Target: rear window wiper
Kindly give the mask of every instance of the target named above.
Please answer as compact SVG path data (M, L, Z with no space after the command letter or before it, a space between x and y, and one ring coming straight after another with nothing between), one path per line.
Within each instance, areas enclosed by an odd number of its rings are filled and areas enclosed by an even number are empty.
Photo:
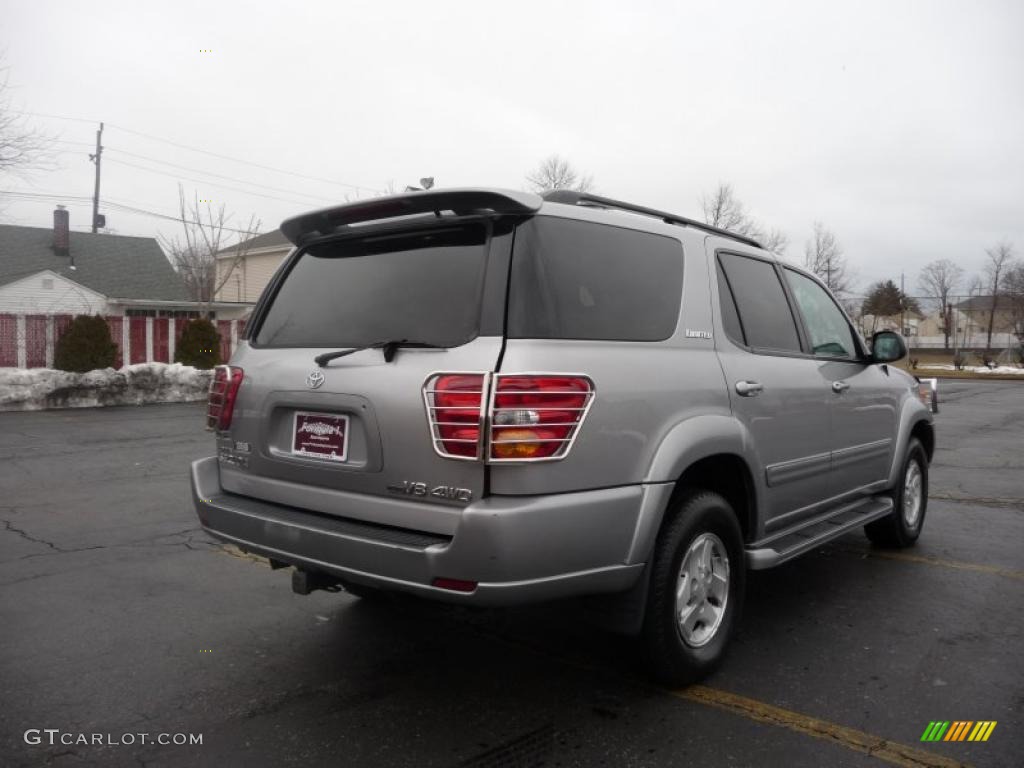
M314 359L318 366L323 367L332 360L368 349L382 349L385 362L391 362L399 348L405 347L410 348L426 348L443 349L442 345L405 339L378 342L363 346L318 355Z

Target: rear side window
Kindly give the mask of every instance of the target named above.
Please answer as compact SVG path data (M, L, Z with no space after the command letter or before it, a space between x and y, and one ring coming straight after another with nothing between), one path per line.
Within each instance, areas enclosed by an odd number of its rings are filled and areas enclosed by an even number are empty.
M747 346L760 349L801 352L801 348L795 320L778 276L772 264L766 261L723 252L718 258L735 302L744 341Z
M673 335L679 316L683 274L683 254L679 240L628 229L568 219L540 216L521 223L516 233L509 301L508 337L632 341L661 341Z
M486 264L488 235L485 225L477 224L394 234L371 235L314 245L301 254L291 267L270 304L254 339L257 345L288 347L337 347L362 346L383 341L407 339L450 347L466 343L478 335L484 272Z

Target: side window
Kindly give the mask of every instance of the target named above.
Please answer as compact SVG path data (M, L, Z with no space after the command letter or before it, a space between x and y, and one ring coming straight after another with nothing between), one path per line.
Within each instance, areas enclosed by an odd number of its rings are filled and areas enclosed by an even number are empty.
M734 299L725 274L720 263L717 267L718 291L723 325L723 329L728 337L739 344L746 345L745 339Z
M820 356L857 358L858 349L848 322L842 312L827 291L814 281L803 275L787 268L785 274L798 306L804 318L810 336L814 354Z
M800 352L801 348L796 324L782 285L772 264L761 260L729 253L719 254L719 263L725 274L735 302L745 340L748 346L761 349Z
M661 341L671 336L677 327L680 310L684 264L682 246L676 239L641 231L539 215L521 224L516 231L510 282L507 337L513 338L578 339L626 341Z

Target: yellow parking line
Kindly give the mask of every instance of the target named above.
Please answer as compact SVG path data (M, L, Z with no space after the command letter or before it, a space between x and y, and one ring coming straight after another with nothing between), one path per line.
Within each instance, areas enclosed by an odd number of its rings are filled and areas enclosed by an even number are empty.
M961 762L817 718L781 708L739 695L701 685L694 685L687 688L671 692L674 696L710 706L756 721L782 727L836 744L903 768L956 768L963 766Z
M851 549L846 551L862 554L872 557L925 564L955 569L992 574L1014 579L1024 580L1024 571L1020 571L1002 567L947 560L912 554L904 552L897 552L866 550L855 550Z

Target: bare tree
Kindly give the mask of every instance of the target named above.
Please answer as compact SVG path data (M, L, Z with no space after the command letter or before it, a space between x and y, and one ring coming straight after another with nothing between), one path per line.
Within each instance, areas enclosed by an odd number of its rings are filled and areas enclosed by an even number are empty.
M754 234L754 239L758 240L763 248L768 251L779 256L783 256L788 248L789 242L788 238L781 230L775 229L771 229L766 232Z
M712 194L706 194L701 197L700 201L705 223L757 240L764 249L782 256L788 246L788 237L778 229L764 230L757 221L748 214L743 204L735 195L731 184L721 182Z
M711 195L704 194L700 200L705 222L711 225L740 235L749 236L759 230L755 222L747 213L744 205L734 194L731 184L721 182Z
M822 280L834 294L839 295L849 292L851 280L848 274L844 253L834 234L820 222L815 222L813 226L814 232L812 239L805 244L805 266Z
M591 174L583 174L575 169L568 161L556 154L550 156L541 162L536 169L526 174L525 178L532 190L538 194L555 189L569 189L584 193L594 191L594 180Z
M0 176L8 174L19 175L29 171L52 167L53 155L51 148L53 139L27 124L24 118L16 113L12 108L9 94L10 88L7 67L2 64L4 56L0 55Z
M179 185L179 213L184 235L183 239L159 236L160 243L171 256L172 264L181 276L193 300L207 305L206 311L209 315L209 305L243 260L248 250L248 242L259 232L260 222L255 216L251 216L246 226L239 228L228 227L231 217L223 204L216 209L208 203L202 207L196 193L191 204L187 201L183 187ZM230 245L228 240L237 235L238 241ZM230 256L217 256L230 251Z
M1017 338L1021 348L1017 355L1024 357L1024 262L1018 261L1007 267L1003 280L1003 288L1006 302L1012 326L1012 331Z
M949 302L950 297L956 289L962 279L964 271L960 266L948 259L941 259L929 263L922 270L918 279L918 286L924 295L934 300L943 319L944 348L948 350L952 320L952 309Z
M985 272L987 284L991 297L987 330L986 347L986 352L991 351L991 339L993 332L994 323L1000 295L1003 287L1003 277L1005 270L1009 267L1013 257L1013 247L1011 243L1005 241L985 250L989 260L985 267Z

